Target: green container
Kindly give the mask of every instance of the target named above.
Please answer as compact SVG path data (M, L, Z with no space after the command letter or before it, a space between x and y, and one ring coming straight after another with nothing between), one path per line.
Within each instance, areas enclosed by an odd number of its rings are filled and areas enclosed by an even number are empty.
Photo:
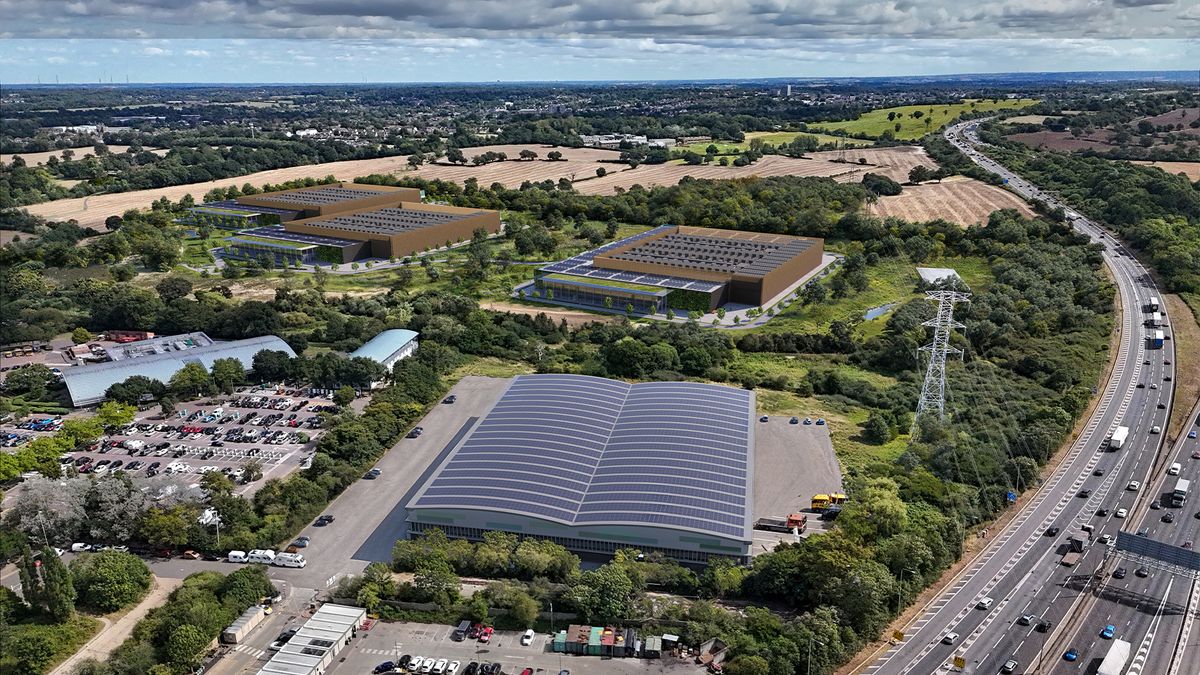
M587 654L597 656L601 655L601 642L603 631L603 627L592 627L590 631Z
M562 630L556 634L553 641L552 650L556 653L562 653L566 651L566 631Z

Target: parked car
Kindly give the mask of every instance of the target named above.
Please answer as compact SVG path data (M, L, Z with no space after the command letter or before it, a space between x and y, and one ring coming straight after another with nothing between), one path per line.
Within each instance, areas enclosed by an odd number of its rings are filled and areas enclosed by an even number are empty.
M535 633L532 629L527 629L522 636L520 641L522 646L528 646L532 643Z

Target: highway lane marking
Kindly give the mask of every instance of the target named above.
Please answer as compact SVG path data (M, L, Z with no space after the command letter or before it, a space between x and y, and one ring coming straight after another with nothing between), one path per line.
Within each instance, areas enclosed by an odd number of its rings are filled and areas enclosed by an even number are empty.
M1126 671L1126 675L1140 675L1151 650L1157 629L1161 622L1162 614L1169 597L1174 578L1168 580L1167 586L1155 615L1129 669Z
M1172 660L1167 675L1178 675L1188 643L1196 612L1200 603L1200 581L1194 580L1192 586L1182 627L1177 642L1177 646L1172 655Z
M996 538L990 546L978 555L976 562L959 577L949 593L944 593L927 604L921 616L909 626L923 628L953 600L957 598L978 573L991 562L995 555L1030 519L1071 472L1102 422L1108 416L1109 408L1125 378L1125 370L1129 368L1130 350L1125 348L1119 357L1097 408L1064 461L1023 513L1017 516L1002 535ZM1122 341L1134 341L1136 357L1132 369L1132 378L1108 428L1110 434L1124 416L1135 392L1135 383L1141 371L1141 363L1145 348L1144 342L1136 335L1132 306L1141 300L1136 283L1124 261L1117 261L1111 256L1106 256L1106 262L1115 274L1122 276L1133 285L1132 291L1124 284L1117 284L1123 300L1123 328ZM887 664L906 644L891 646L882 657L867 667L866 671L873 671ZM1042 522L1043 528L1053 519L1058 517L1073 497L1065 494ZM989 581L981 595L997 585L1016 564L1011 557L998 576ZM1035 531L1027 538L1021 554L1028 550L1041 533ZM909 670L933 649L935 643L926 647L916 659L908 665ZM1087 464L1087 471L1091 471L1099 461L1101 452L1094 452ZM1087 479L1081 475L1073 482L1076 489ZM1119 461L1118 468L1130 453L1124 453ZM957 623L968 614L968 610L957 617ZM1135 301L1130 303L1130 294Z

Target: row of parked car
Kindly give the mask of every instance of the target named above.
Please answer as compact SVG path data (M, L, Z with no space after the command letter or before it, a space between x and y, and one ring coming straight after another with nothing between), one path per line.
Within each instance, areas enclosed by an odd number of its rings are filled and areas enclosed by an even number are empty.
M33 434L21 434L10 432L6 432L4 433L0 433L0 447L17 447L33 439Z

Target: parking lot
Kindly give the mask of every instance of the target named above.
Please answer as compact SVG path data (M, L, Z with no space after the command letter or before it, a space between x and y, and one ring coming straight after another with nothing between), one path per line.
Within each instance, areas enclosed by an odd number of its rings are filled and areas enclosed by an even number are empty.
M808 418L811 424L805 424L803 416L793 425L791 416L768 416L766 422L755 422L754 518L784 518L794 512L808 513L808 533L823 531L825 523L810 511L812 495L842 490L842 477L827 425L816 424L816 418ZM757 554L770 549L779 541L792 541L792 534L755 530L753 552Z
M551 637L547 634L536 634L530 646L520 645L521 632L512 631L496 631L488 644L469 639L459 642L451 640L452 626L412 623L387 623L379 622L353 642L350 647L339 655L344 661L327 671L333 675L363 675L372 672L374 667L385 661L398 659L405 654L460 662L459 675L472 662L501 664L505 674L519 675L526 667L534 672L555 674L565 669L574 675L587 674L673 672L701 673L702 669L690 661L669 657L661 659L613 658L552 653L550 645Z
M136 471L148 477L162 475L199 476L216 471L237 479L246 465L257 461L265 478L279 478L304 465L321 433L321 410L333 409L331 402L322 398L309 398L304 392L247 389L230 397L221 397L178 405L175 415L165 418L153 410L141 412L133 423L84 449L65 454L62 458L63 464L81 473L101 474L113 471ZM239 492L252 492L262 480L244 486Z

